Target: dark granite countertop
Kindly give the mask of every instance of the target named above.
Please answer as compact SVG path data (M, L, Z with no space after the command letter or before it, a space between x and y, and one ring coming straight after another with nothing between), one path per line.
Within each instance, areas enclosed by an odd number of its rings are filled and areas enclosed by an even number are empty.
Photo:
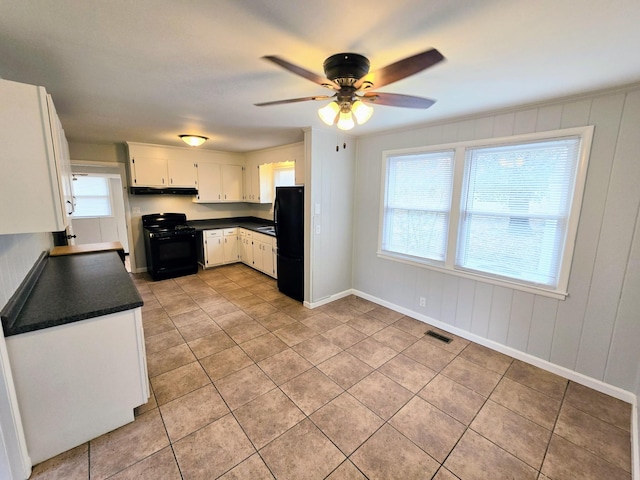
M41 270L33 274L29 274L16 293L2 311L2 322L5 336L9 336L66 324L82 320L141 307L144 303L116 251L100 253L55 257L43 256L32 270ZM30 281L32 285L24 285Z
M190 226L195 227L197 231L202 231L206 230L239 227L251 230L256 232L275 237L275 235L264 231L259 230L259 227L269 226L273 226L275 222L268 220L255 217L236 217L234 218L211 219L199 220L188 220L187 223Z

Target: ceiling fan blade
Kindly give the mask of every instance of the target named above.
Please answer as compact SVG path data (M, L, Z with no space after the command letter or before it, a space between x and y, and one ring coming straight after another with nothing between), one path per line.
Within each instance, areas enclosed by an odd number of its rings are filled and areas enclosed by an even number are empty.
M324 87L334 89L339 89L339 86L330 80L317 74L287 61L280 57L271 55L267 56L261 57L293 73Z
M357 81L354 85L355 89L366 88L370 88L374 86L378 88L392 83L415 74L432 66L446 58L436 49L430 49L430 50L420 53L396 62L378 70L369 73Z
M322 95L324 96L315 96L298 98L267 102L253 104L256 106L267 106L285 104L300 102L309 101L319 101L331 99L335 96L328 96Z
M428 108L434 104L436 100L414 96L388 93L374 92L366 92L363 96L359 96L360 99L367 103L399 107L410 108L424 109Z

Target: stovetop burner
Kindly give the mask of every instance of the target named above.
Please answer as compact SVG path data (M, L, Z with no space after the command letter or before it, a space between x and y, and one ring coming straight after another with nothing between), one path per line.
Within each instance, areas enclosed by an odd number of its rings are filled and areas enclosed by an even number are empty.
M186 215L179 213L160 213L158 214L143 215L142 220L143 228L148 232L156 236L163 236L189 234L195 232L196 228L186 224Z

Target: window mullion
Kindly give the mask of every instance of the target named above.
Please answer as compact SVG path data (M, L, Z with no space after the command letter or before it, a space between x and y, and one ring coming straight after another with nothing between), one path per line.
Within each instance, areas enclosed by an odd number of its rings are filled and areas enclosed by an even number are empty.
M462 146L455 149L452 194L452 199L450 213L446 255L445 260L445 267L453 269L455 262L457 247L460 212L461 200L465 166L465 150Z

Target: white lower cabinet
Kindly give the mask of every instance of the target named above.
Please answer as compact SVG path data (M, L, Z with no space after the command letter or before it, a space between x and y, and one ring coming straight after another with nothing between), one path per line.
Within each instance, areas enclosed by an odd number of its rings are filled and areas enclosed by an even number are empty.
M208 268L219 265L222 265L224 260L223 239L223 230L209 230L203 231L204 249L204 268Z
M230 263L241 262L272 277L277 278L276 271L276 237L259 233L243 228L229 228L225 229L206 230L202 232L203 238L203 246L200 258L203 269Z
M28 450L31 461L36 464L102 435L134 420L134 408L146 403L149 397L149 392L141 307L120 312L8 337L6 343Z
M227 229L206 230L202 232L203 238L203 254L201 262L204 268L208 268L225 264L234 263L239 262L238 233L238 228L229 228Z
M230 263L235 263L239 261L238 234L238 228L228 228L223 231L224 240L223 245L223 263L227 264Z
M239 242L240 256L241 262L249 266L253 266L253 254L252 237L253 233L252 231L240 228L239 231Z
M244 236L248 241L245 248L245 257L242 261L248 265L270 276L276 278L275 258L275 253L274 242L277 240L272 236L246 230Z

